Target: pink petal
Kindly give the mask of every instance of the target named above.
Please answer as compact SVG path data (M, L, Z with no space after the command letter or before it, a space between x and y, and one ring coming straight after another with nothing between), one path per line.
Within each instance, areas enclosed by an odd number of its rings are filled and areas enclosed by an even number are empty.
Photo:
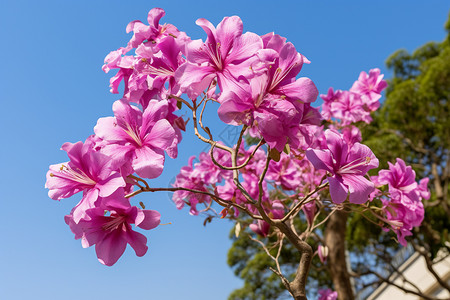
M154 26L152 27L156 29L159 27L159 22L161 18L165 15L165 11L163 9L159 8L153 8L149 11L147 19L150 26Z
M227 57L231 48L233 48L233 52L235 50L233 45L238 38L242 35L243 29L243 24L241 20L238 16L234 16L230 17L225 17L218 25L216 31L216 38L218 43L220 43L219 49L222 57L223 58ZM261 47L262 49L262 42Z
M142 257L147 252L148 248L146 244L147 243L147 239L143 234L136 232L132 230L128 230L126 233L125 238L128 243L133 248L135 252L138 257Z
M144 144L153 148L158 148L164 150L171 145L175 137L175 131L168 121L165 119L163 119L156 122L156 123L152 128L150 132L144 139Z
M154 210L140 210L137 215L135 222L136 226L137 226L143 229L148 230L152 229L156 227L160 224L160 220L161 214L158 212Z
M313 164L316 169L321 169L326 170L330 172L333 172L333 164L331 152L327 149L326 150L308 149L306 153L307 159Z
M329 186L330 194L331 198L334 203L339 204L345 201L348 195L348 190L346 186L342 183L342 181L334 177L329 177L328 179L330 187Z
M281 86L274 92L283 94L290 98L292 98L296 100L300 100L304 103L310 103L316 100L319 93L317 88L311 79L304 77L302 77L291 83Z
M374 184L363 176L359 175L350 175L346 174L348 175L343 176L343 182L348 186L350 195L349 196L349 200L351 203L360 204L367 202L369 195L374 189Z
M109 177L102 181L98 183L97 184L96 186L99 190L99 196L101 197L105 197L109 196L117 190L118 188L127 186L123 178L120 173L116 172L112 173Z
M141 147L135 150L135 157L132 162L132 166L135 171L140 177L152 179L158 177L162 173L164 165L164 155L161 149L158 153L146 146Z
M108 141L109 142L116 142L114 141L120 142L125 141L129 136L125 133L121 127L117 125L116 119L113 117L107 117L103 118L99 118L96 125L94 129L95 134L100 138Z
M98 259L101 263L105 265L110 266L114 265L124 252L126 248L127 242L123 235L124 233L118 230L115 230L109 234L101 241L97 243L95 248Z

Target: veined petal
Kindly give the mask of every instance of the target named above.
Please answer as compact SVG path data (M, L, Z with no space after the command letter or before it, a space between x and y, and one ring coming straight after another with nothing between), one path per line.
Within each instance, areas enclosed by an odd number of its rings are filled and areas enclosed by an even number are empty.
M127 102L123 100L116 100L113 105L113 110L116 118L117 124L125 130L131 129L135 129L139 128L142 124L142 112L136 107L131 105Z
M95 207L95 202L97 201L99 192L97 188L93 188L84 193L82 198L80 202L74 207L72 213L73 219L75 223L79 223L81 219L85 217L86 216L86 212L87 210Z
M130 229L131 230L127 230L125 234L125 238L128 243L134 250L137 256L139 257L143 256L147 252L148 248L146 244L147 242L147 238L142 234L134 231Z
M185 46L186 50L186 55L187 59L193 63L197 64L208 63L210 58L206 51L204 49L204 44L202 40L198 39L199 40L194 40L190 42Z
M162 150L155 150L159 152L156 152L148 147L144 145L144 146L135 150L135 157L132 162L132 166L135 171L140 177L152 179L158 177L162 173L164 165L164 154Z
M159 27L159 22L161 18L165 15L165 11L163 9L159 8L153 8L149 11L147 19L150 26L154 26L152 27L156 29Z
M100 189L99 190L99 196L101 197L105 197L109 196L115 192L118 188L127 186L122 176L118 172L114 172L107 178L97 183L96 188Z
M308 159L313 165L316 169L322 169L331 172L333 172L333 164L331 152L327 149L325 150L313 149L309 149L306 151L306 155Z
M152 229L156 227L160 224L160 220L161 214L158 212L154 210L139 210L135 222L136 226L137 226L143 229L148 230Z
M207 20L203 18L200 18L196 20L196 24L201 27L206 32L207 36L209 42L214 44L214 46L217 42L215 36L215 34L216 30L212 23Z
M351 203L360 204L365 203L368 199L370 194L374 189L374 184L363 176L359 175L350 175L346 174L348 175L342 176L344 183L348 186L350 195L349 196L349 200Z
M164 150L171 145L175 137L175 131L168 121L166 119L162 119L158 121L152 128L150 132L144 139L144 144L153 148L158 148Z
M303 56L299 53L297 51L292 43L288 42L283 47L280 52L279 66L285 74L284 78L294 78L301 70L303 63Z
M175 74L176 80L179 84L182 90L187 93L189 98L194 99L204 91L216 75L216 70L211 66L197 66L188 62L187 62L178 68Z
M310 103L316 100L319 93L317 88L311 79L304 77L302 77L291 83L284 85L280 86L275 90L271 92L282 94L286 96L295 100L300 100L304 103Z
M96 125L94 129L95 134L100 138L105 140L109 142L125 142L129 137L122 128L118 126L114 117L106 117L104 118L99 118Z
M346 159L348 151L348 146L343 140L342 136L338 133L329 129L325 131L325 135L327 143L327 145L333 156L333 157L336 161L336 166L341 166L341 165L346 163Z
M97 243L95 248L98 259L103 265L111 266L116 263L121 256L124 252L126 248L127 242L123 235L123 233L118 230L115 230L110 233L101 241Z
M140 130L141 136L143 138L149 133L156 122L161 119L165 119L168 113L168 104L167 100L160 100L162 101L155 100L151 100L144 111L142 119L142 126Z
M225 17L218 25L215 33L216 37L216 42L220 43L219 48L220 53L222 58L225 58L228 54L232 47L234 52L234 44L237 38L241 36L243 31L243 24L241 19L237 16L233 16L231 17Z
M260 51L263 47L261 38L257 34L250 32L248 32L235 39L232 51L229 55L225 57L226 63L231 63L236 64L241 62L247 59L256 54L259 49Z
M335 177L329 177L328 180L330 187L329 186L330 194L331 198L334 203L339 204L343 202L347 199L348 193L348 189L344 184L341 179L339 179Z
M79 141L80 142L74 143L67 142L62 145L61 150L66 151L70 161L75 167L79 168L83 168L83 162L82 164L83 156L83 142Z

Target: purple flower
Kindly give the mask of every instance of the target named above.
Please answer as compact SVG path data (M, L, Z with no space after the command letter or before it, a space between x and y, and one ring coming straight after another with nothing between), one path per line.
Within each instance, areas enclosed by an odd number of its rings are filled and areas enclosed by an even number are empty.
M295 78L301 70L303 63L311 63L308 59L299 53L297 51L293 44L289 42L286 43L285 39L272 33L262 36L264 44L264 50L260 50L257 54L262 62L268 61L267 76L267 81L264 92L262 96L270 95L279 99L288 99L295 102L299 100L303 103L310 103L316 100L318 95L318 91L311 79L304 77L297 79Z
M80 141L74 144L70 143L65 143L61 149L67 152L70 161L66 163L51 165L47 174L47 179L45 187L49 189L49 197L55 200L67 198L83 190L83 196L73 213L76 223L83 217L86 210L92 207L99 197L105 197L109 196L121 187L125 187L125 182L118 170L114 168L113 161L111 158L99 152L93 151L91 143L84 143Z
M343 203L348 196L350 203L361 204L367 201L370 193L374 190L374 184L364 177L369 170L378 166L378 160L370 149L365 145L358 143L351 145L347 144L342 135L334 131L326 130L325 135L328 149L323 150L315 149L308 149L306 155L309 161L313 164L316 169L322 169L329 172L328 180L330 187L330 192L331 198L334 203Z
M112 107L116 117L100 118L94 129L96 135L104 140L106 144L101 151L110 156L123 163L130 161L132 169L140 176L146 178L156 178L162 173L164 165L164 151L171 146L175 138L175 131L166 118L168 110L168 105L167 101L159 101L155 100L151 101L146 109L142 113L137 107L133 106L122 100L117 100Z
M352 92L360 94L365 100L367 107L368 111L374 111L379 108L380 104L378 100L381 98L381 91L387 87L387 82L381 78L385 75L381 74L380 76L380 69L376 68L369 71L369 76L365 71L361 72L359 77L350 90Z
M413 227L421 226L424 216L424 209L422 199L429 199L430 195L428 188L427 189L428 178L422 179L418 185L415 179L415 173L410 166L406 166L405 162L401 159L397 157L397 162L394 164L389 163L389 170L380 170L377 180L380 185L388 184L388 187L390 199L381 198L386 216L384 221L392 227L392 229L397 235L399 242L406 247L407 243L404 237L412 235L411 231Z
M420 201L420 195L417 182L415 180L416 175L414 171L411 166L406 166L405 162L401 159L397 157L397 162L394 164L388 162L389 170L380 170L378 178L378 182L383 185L384 184L388 184L391 197L399 199L403 205L410 206L411 209L414 209ZM420 188L425 188L426 193L426 184Z
M279 162L271 161L266 175L266 180L273 180L277 186L281 186L284 190L296 190L300 182L300 177L301 175L300 168L294 159L284 153L281 153L281 158Z
M263 46L261 38L256 34L248 32L243 35L243 24L240 18L236 16L226 17L220 22L216 29L208 20L201 18L196 21L197 25L201 26L207 35L207 39L205 43L200 40L196 40L192 41L186 45L186 54L187 62L178 69L176 74L176 78L184 92L192 99L196 98L211 82L216 76L219 87L222 91L230 87L234 86L241 76L245 78L252 76L253 72L250 67L252 62L250 59Z
M175 183L172 185L175 187L180 187L200 191L209 192L206 188L206 184L203 180L203 178L196 177L194 172L193 163L195 156L191 156L189 160L188 165L181 168L179 173L176 177ZM206 195L198 193L194 193L187 191L179 190L174 192L172 199L175 202L177 209L182 209L186 203L190 206L190 214L195 215L199 215L196 207L198 203L203 203L212 201L210 197Z
M167 24L161 25L159 23L160 19L165 15L165 11L160 8L154 8L149 11L147 20L148 20L149 25L144 25L141 21L137 20L131 22L127 25L126 32L128 33L132 31L134 32L132 39L128 42L127 50L138 47L142 43L154 43L165 37L170 35L174 36L178 36L180 32L175 26L171 24Z
M318 300L337 300L338 294L337 292L330 289L323 289L318 291L319 295L319 296Z
M87 218L75 223L73 215L66 215L65 220L75 235L75 239L82 239L82 246L86 248L96 244L95 248L97 256L100 262L108 266L114 265L124 252L128 243L134 249L137 256L143 256L147 251L147 238L143 235L133 230L130 224L134 224L142 229L149 230L158 226L160 222L160 213L153 210L142 210L134 206L132 207L123 196L123 191L119 191L103 201L106 205L89 209L86 212Z

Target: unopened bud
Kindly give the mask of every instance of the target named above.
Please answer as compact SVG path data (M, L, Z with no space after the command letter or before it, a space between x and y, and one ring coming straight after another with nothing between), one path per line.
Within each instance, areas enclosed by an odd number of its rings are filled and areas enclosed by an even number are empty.
M322 263L325 263L328 255L329 251L328 247L326 246L319 245L318 248L318 252L319 258Z

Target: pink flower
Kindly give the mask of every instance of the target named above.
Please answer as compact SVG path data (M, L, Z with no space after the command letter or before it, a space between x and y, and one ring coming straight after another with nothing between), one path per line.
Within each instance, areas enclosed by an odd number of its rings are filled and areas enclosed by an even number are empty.
M301 173L298 165L294 159L284 153L281 153L281 158L279 162L271 161L266 175L266 180L273 180L277 186L281 187L285 190L295 190L299 187Z
M83 190L83 196L73 213L73 215L76 223L83 217L86 210L92 207L99 197L105 197L109 196L121 187L125 187L125 182L120 173L114 168L112 159L107 156L92 149L92 145L88 142L84 144L81 141L74 144L70 143L65 143L61 149L67 152L70 161L66 163L51 165L50 169L47 173L47 179L45 187L49 189L49 197L56 200L67 198Z
M148 21L149 25L144 25L141 21L137 20L131 22L127 25L126 32L128 33L132 31L134 33L132 38L128 44L127 49L137 48L141 43L157 43L163 38L170 35L173 36L177 36L181 33L175 26L171 24L167 24L161 25L159 23L160 19L165 15L165 11L160 8L154 8L149 11L148 16Z
M305 215L306 219L307 222L309 226L313 226L313 224L317 209L315 200L305 203L302 207L302 209Z
M428 199L430 195L428 188L427 189L428 178L422 179L418 185L415 179L415 173L410 166L406 166L405 162L401 159L397 157L397 162L394 164L389 163L389 170L380 170L377 180L379 184L388 184L389 189L390 199L381 198L386 217L383 221L390 225L392 229L397 235L399 242L406 247L407 243L404 237L412 235L411 231L413 227L421 226L424 216L424 208L421 199Z
M261 236L265 237L269 234L270 230L270 226L266 221L262 220L258 220L254 223L249 225L249 228L254 232ZM271 205L271 209L265 209L269 216L273 219L279 219L283 218L284 214L284 208L283 204L279 201L273 201Z
M101 151L110 156L123 163L130 161L132 169L140 176L146 178L156 178L162 173L164 164L164 151L172 145L175 137L175 131L166 118L168 110L168 105L167 101L159 101L155 100L151 101L146 109L142 113L137 107L133 106L122 100L117 100L112 107L116 117L100 118L94 129L96 135L104 140L106 144Z
M387 82L381 78L385 75L381 74L380 76L380 69L376 68L369 71L369 76L365 71L361 72L359 77L350 90L352 92L360 94L365 98L367 103L367 107L369 111L374 111L379 108L380 104L378 100L381 98L381 93L387 86Z
M318 291L319 295L319 296L318 300L337 300L338 294L337 292L330 289L323 289Z
M100 262L108 266L114 265L124 252L128 243L134 249L137 256L143 256L147 251L147 238L143 235L133 230L130 224L134 224L142 229L149 230L158 226L160 222L160 213L153 210L142 210L134 206L132 207L123 196L123 191L119 191L110 197L112 199L104 199L105 206L97 207L89 209L85 212L88 218L75 222L72 215L66 215L65 220L75 235L75 239L82 239L82 246L86 248L96 244L95 248L97 256Z
M236 125L244 124L251 127L256 127L260 135L270 147L282 152L287 142L293 149L297 149L310 134L307 127L311 125L316 126L320 124L320 114L308 104L304 104L296 102L292 102L274 95L265 96L264 92L267 76L259 76L250 80L250 84L241 88L230 91L223 92L220 98L222 102L218 110L219 118L226 123Z
M194 172L193 163L195 156L191 156L189 160L188 165L181 168L180 173L176 177L175 184L174 182L173 187L180 187L200 191L209 192L206 188L206 184L203 180L203 178L196 177ZM211 199L209 196L202 194L198 193L194 193L187 191L179 190L174 192L172 199L175 202L177 209L182 209L186 203L190 206L190 214L195 215L199 215L196 207L198 203L210 203Z
M330 87L328 91L327 95L322 94L319 96L323 99L323 103L321 107L321 113L322 115L326 120L330 120L332 116L331 110L331 106L333 102L338 100L340 98L340 94L343 92L339 90L335 91L334 91L332 87Z
M266 72L267 78L264 90L260 97L264 97L270 94L272 98L285 99L292 101L300 101L303 103L310 103L315 101L318 95L318 91L311 79L304 77L297 79L296 78L304 63L310 63L309 60L298 52L292 43L286 43L285 39L272 33L262 36L264 46L264 50L260 50L257 54L262 62L267 61L268 67Z
M241 19L235 15L231 17L226 17L220 22L216 28L208 21L202 18L197 20L196 24L202 27L207 35L207 39L205 43L200 40L194 40L187 44L186 49L186 54L187 62L177 70L176 77L183 91L187 93L189 98L194 99L207 87L216 76L219 87L222 91L234 86L240 77L248 78L252 76L253 72L250 68L251 64L250 58L254 56L257 51L262 48L262 40L258 35L248 32L243 34L243 25Z
M403 205L409 206L413 209L415 208L418 202L420 202L420 194L417 183L415 180L415 172L411 166L406 166L405 162L401 159L397 157L397 162L394 164L388 162L389 170L380 170L378 178L379 184L388 184L390 193L392 198L397 198L401 201ZM425 192L426 190L426 184L425 186Z
M335 101L331 103L331 109L332 117L340 119L343 126L362 121L369 123L373 120L370 116L370 112L366 111L363 106L363 102L359 94L346 91L342 91L339 98Z
M342 203L348 198L351 203L360 204L367 201L370 193L374 190L374 184L365 178L367 171L378 166L378 160L373 153L367 146L357 143L350 145L346 143L341 134L327 129L325 133L328 149L323 150L315 149L308 149L306 155L309 161L313 164L316 169L322 169L328 171L331 176L328 177L331 198L334 203Z

